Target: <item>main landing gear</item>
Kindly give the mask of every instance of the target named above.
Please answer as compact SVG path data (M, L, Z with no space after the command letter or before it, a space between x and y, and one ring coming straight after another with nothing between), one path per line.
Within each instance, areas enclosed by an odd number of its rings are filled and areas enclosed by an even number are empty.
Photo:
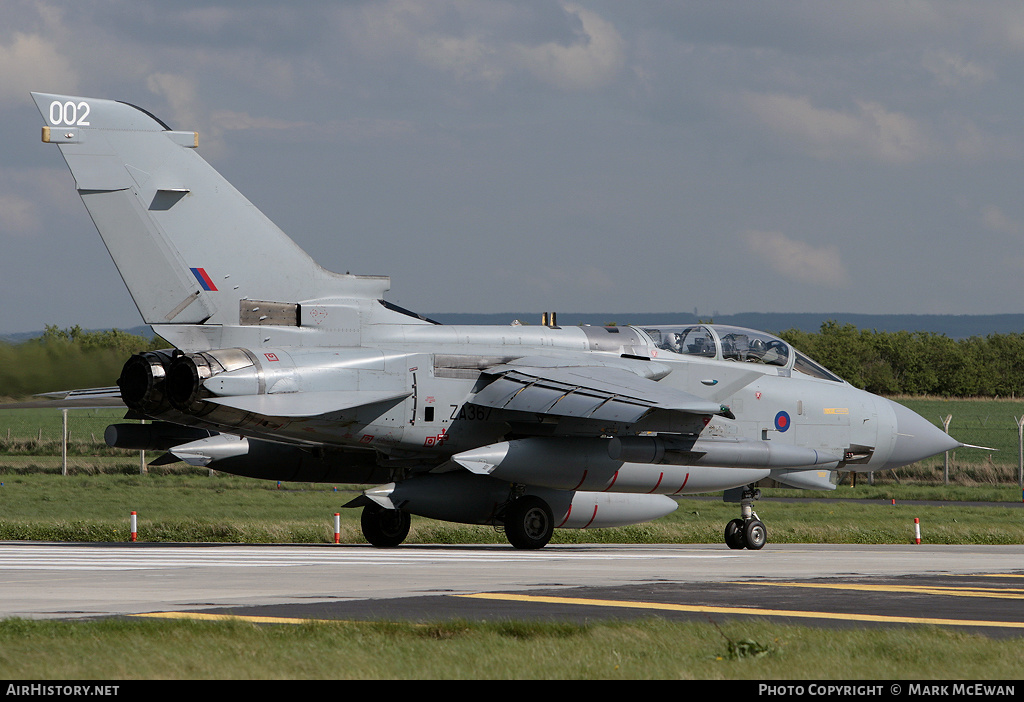
M739 502L741 506L741 518L731 520L726 526L724 534L726 544L732 549L742 549L759 550L765 546L767 539L767 529L753 510L752 503L760 497L760 491L749 486L732 490L727 490L724 495L724 500L730 502Z
M501 516L504 533L511 545L518 549L539 549L544 547L552 537L555 523L551 508L543 499L529 494L510 500ZM374 503L364 505L361 515L361 526L364 537L371 545L382 548L396 547L405 540L410 530L410 513L400 509L387 509Z
M504 515L504 532L511 545L518 549L539 549L544 547L553 536L554 522L552 511L545 501L538 497L530 495L525 495L515 499L506 507Z
M387 509L375 504L364 506L361 516L361 526L364 536L370 544L377 547L388 548L397 546L403 542L408 535L411 524L410 514L404 510L392 509Z

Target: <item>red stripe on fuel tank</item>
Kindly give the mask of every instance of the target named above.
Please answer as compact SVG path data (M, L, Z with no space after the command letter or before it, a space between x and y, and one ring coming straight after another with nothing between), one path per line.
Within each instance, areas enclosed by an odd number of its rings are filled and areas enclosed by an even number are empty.
M614 474L611 483L603 490L606 492L612 488L616 481L619 473L617 470Z
M571 514L572 508L571 503L564 519L562 521L558 526L558 527L562 527L568 520Z
M648 494L653 494L657 489L659 487L662 480L664 476L664 472L660 473L658 481L654 487Z
M674 493L672 494L677 494L681 492L685 487L687 483L691 473L687 473L684 479L683 483L678 490Z

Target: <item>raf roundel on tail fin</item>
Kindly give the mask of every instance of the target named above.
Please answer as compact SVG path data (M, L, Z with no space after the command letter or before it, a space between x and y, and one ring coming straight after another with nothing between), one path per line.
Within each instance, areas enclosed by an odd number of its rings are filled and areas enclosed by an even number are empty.
M197 133L175 131L157 117L133 105L111 100L39 93L31 94L44 120L43 142L57 144L75 179L77 189L146 324L184 324L239 325L240 300L261 300L290 305L313 300L348 298L380 298L389 287L388 277L339 275L322 268L232 186L196 152Z

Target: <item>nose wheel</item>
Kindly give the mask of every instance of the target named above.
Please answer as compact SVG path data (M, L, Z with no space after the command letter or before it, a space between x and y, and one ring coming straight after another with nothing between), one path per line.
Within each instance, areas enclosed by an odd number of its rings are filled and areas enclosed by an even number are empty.
M767 530L752 508L753 502L760 498L760 491L747 486L738 494L731 490L726 492L724 497L726 501L740 502L741 508L741 518L731 520L726 526L724 534L724 540L731 549L739 549L760 550L767 543Z

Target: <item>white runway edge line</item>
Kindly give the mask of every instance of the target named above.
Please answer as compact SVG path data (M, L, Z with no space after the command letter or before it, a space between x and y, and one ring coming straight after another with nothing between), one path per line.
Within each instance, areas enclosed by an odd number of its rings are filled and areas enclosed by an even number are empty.
M508 563L511 558L518 562L589 561L613 561L651 559L667 560L680 559L717 559L739 557L731 553L697 553L650 551L631 553L591 553L584 551L559 551L556 547L546 551L531 553L511 552L506 549L490 552L441 549L393 551L386 552L360 547L339 551L321 548L295 550L288 547L188 547L148 548L58 546L28 546L1 544L0 549L0 569L73 570L129 570L192 567L282 567L338 565L426 565L456 560L463 564L470 562L483 564Z

